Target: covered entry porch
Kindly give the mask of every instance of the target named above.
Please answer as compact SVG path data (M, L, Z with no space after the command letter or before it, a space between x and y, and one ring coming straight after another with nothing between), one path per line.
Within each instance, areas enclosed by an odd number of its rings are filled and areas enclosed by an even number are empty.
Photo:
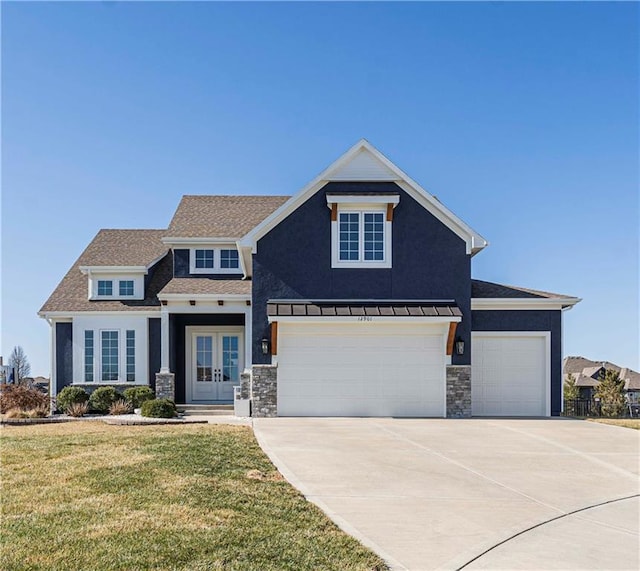
M215 297L199 298L192 299L162 299L160 326L160 342L161 348L160 369L156 375L156 396L173 399L178 404L229 404L233 402L234 387L240 385L240 376L251 361L251 336L250 301L247 296L236 296L232 299Z

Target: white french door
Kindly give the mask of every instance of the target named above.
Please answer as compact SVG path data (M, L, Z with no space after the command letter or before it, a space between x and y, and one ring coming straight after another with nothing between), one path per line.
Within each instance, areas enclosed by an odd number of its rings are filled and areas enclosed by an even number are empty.
M244 367L243 342L243 334L241 330L214 328L194 328L188 327L186 338L186 402L200 402L204 401L231 402L233 398L233 387L240 384L240 374Z

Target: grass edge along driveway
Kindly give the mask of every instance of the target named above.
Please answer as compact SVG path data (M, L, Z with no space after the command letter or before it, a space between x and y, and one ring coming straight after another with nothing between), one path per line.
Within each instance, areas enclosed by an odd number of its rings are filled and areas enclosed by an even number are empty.
M260 570L337 570L344 571L388 569L380 558L344 532L283 479L258 446L250 428L220 425L162 426L110 426L99 423L72 423L0 428L1 448L2 516L0 526L0 567L5 571L22 569L63 570Z

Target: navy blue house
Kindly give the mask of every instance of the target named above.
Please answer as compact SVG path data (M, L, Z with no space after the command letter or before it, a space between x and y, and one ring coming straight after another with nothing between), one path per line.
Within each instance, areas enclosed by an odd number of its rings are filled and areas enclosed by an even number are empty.
M487 246L488 242L363 139L293 196L184 196L166 230L101 230L39 312L52 325L52 385L57 392L69 384L85 386L150 384L158 394L183 403L250 403L253 416L409 416L413 417L546 416L560 414L562 399L561 366L562 311L579 302L578 298L471 279L471 258Z

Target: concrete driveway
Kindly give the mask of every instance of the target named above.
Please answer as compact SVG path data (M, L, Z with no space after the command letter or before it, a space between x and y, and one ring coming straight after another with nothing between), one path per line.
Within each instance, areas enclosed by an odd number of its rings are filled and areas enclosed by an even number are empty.
M427 570L440 569L639 569L639 463L640 431L582 421L559 419L482 419L460 420L410 419L279 418L254 420L254 429L260 444L285 477L310 500L318 505L341 527L385 558L393 569Z

